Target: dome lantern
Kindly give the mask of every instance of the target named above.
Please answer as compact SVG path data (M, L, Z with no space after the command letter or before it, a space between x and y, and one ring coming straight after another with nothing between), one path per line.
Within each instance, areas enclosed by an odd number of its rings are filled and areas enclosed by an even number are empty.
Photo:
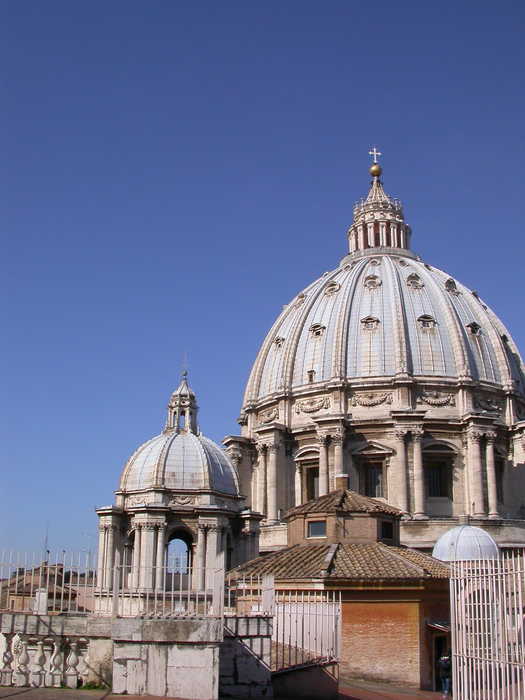
M187 372L184 368L182 381L178 388L172 394L167 408L168 414L165 428L165 432L179 432L182 430L195 434L199 433L197 419L198 407L196 401L195 393L189 387L187 383Z
M392 202L383 189L383 185L379 178L383 171L377 160L377 156L382 155L374 148L370 153L375 159L369 171L373 178L370 191L365 201L361 200L361 206L356 202L354 209L353 223L347 233L349 243L350 253L377 248L399 248L405 250L410 250L410 240L411 230L404 220L402 204L396 199Z

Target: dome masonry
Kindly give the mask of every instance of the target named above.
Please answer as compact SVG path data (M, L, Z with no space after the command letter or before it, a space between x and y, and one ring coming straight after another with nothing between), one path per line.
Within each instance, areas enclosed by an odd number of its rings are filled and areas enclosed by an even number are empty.
M243 493L250 494L251 507L266 515L266 528L277 527L282 512L335 488L335 474L347 474L351 489L373 498L380 498L403 511L402 542L430 551L440 535L454 525L462 512L481 520L485 529L501 524L498 543L509 546L525 540L525 372L522 358L507 329L480 297L442 270L422 261L411 249L412 232L405 220L402 203L386 194L380 177L382 170L374 148L371 185L367 198L354 206L352 223L347 233L349 250L336 269L328 272L299 292L285 307L266 336L249 375L239 419L243 435L223 440L229 450L243 454L239 468Z

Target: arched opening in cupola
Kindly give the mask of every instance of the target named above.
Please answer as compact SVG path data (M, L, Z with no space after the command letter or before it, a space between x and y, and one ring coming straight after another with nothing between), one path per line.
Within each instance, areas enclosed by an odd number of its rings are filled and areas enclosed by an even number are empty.
M187 574L192 565L193 536L186 528L177 528L170 533L167 544L166 555L166 566L168 579L173 578L180 574Z

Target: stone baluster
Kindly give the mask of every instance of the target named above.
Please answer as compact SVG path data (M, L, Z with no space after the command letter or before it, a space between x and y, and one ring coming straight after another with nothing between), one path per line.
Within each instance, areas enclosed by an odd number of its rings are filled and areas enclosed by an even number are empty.
M62 681L62 669L63 657L61 653L61 642L59 638L55 637L53 640L53 649L50 661L50 668L47 685L51 687L60 688Z
M265 514L267 513L266 491L267 489L267 446L264 444L257 444L258 458L258 487L257 506L258 512Z
M480 444L483 436L482 432L473 428L469 428L467 432L469 447L468 451L470 464L471 479L472 489L471 493L474 500L474 516L479 517L485 517L486 513L485 511L482 472L481 449Z
M28 666L30 659L28 652L28 637L20 635L20 652L18 658L18 667L14 675L14 685L20 687L28 685L29 677L29 673Z
M30 672L29 677L30 685L33 687L40 687L44 685L45 681L45 673L44 668L46 661L46 657L44 651L44 640L42 638L37 640L36 649L33 658L33 666Z
M267 519L269 523L274 523L278 521L277 502L277 453L280 446L280 442L273 442L268 447L269 454L268 467L268 510Z
M496 436L496 432L486 432L486 457L487 483L489 507L489 518L498 519L500 516L498 510L497 485L495 464L494 447Z
M5 634L6 644L2 657L3 666L0 672L0 686L11 686L13 681L13 666L14 656L12 651L12 647L14 635L12 634Z
M317 441L320 449L319 456L319 496L326 495L329 491L328 459L328 435L319 434L317 437Z
M295 477L294 481L295 499L295 506L301 505L302 501L302 467L300 462L295 462Z
M397 492L397 505L404 515L409 514L408 493L408 478L407 467L406 444L405 440L408 430L397 427L394 432L396 443L396 451L397 455L396 460Z
M425 511L425 487L422 452L422 440L424 430L421 428L412 429L413 449L414 488L414 517L417 519L424 519L427 517Z
M78 675L77 667L79 663L78 650L78 642L69 640L70 651L66 661L66 665L65 682L68 688L77 689Z

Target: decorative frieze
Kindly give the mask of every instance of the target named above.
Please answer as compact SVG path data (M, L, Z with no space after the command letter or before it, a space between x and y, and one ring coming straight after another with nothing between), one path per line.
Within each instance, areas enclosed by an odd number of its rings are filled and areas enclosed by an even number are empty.
M310 414L318 411L322 409L330 409L330 398L328 397L317 399L311 399L301 402L297 402L295 405L295 410L297 414L301 413L301 412Z
M169 501L169 505L182 505L180 506L190 505L194 504L196 501L195 497L184 495L179 495L174 497Z
M391 392L386 392L382 393L377 393L355 394L351 399L351 404L354 406L374 407L384 403L387 404L392 404L393 396Z
M417 403L425 403L432 406L437 407L445 406L446 405L455 406L455 396L452 394L433 391L425 392L427 391L421 391L417 398Z
M259 424L263 425L274 421L279 418L279 407L274 407L261 412L258 417L259 419Z
M501 402L497 399L490 397L482 397L478 396L474 398L474 404L476 408L480 408L482 410L494 412L502 412L502 407Z

